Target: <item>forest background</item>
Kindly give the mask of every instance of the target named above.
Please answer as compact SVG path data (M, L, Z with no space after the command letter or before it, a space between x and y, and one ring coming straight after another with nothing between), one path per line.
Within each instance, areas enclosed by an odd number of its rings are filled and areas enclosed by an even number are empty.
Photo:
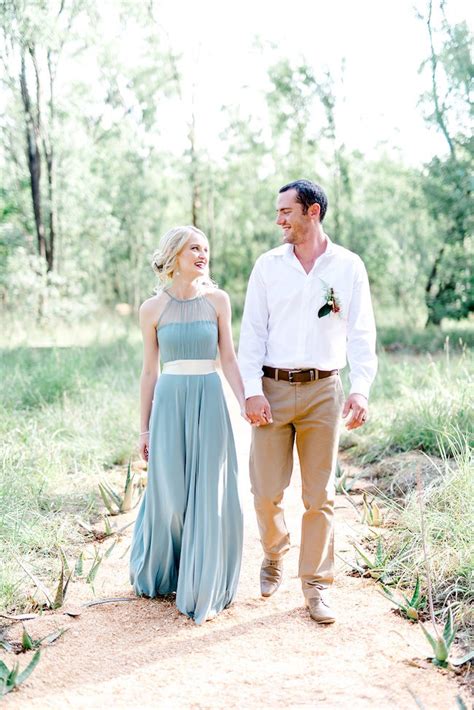
M206 40L187 26L193 17L181 19L194 45L180 54L163 21L167 4L141 3L125 0L97 4L88 0L38 1L2 0L1 7L2 32L0 240L0 308L16 320L69 321L126 302L134 311L155 286L148 262L161 234L175 224L194 223L210 237L213 278L231 294L237 317L241 311L248 277L256 256L280 242L274 222L276 191L286 182L304 176L321 183L329 194L330 209L324 226L333 240L357 252L366 261L380 325L440 325L443 318L464 319L473 310L471 181L472 139L470 135L472 63L468 22L450 20L450 2L421 2L411 9L425 61L411 68L423 87L416 110L425 122L425 134L415 119L394 136L393 125L378 125L378 139L367 145L373 103L362 120L345 101L345 76L351 72L343 57L320 65L310 47L288 56L286 47L255 37L241 56L224 57L220 76L215 66L204 80L199 71L205 68ZM379 36L390 33L390 15L398 10L386 2L387 26L372 26L360 39L380 51ZM325 17L323 3L314 3L314 45L324 33ZM214 32L231 42L233 13ZM373 2L362 6L361 26L378 16ZM364 85L377 97L380 74L367 74ZM221 76L237 87L241 71L243 86L230 97ZM394 57L373 56L372 65L387 63L387 77ZM424 151L414 150L415 163L406 156L410 145L425 142ZM416 160L431 144L439 149L422 162ZM212 24L212 2L202 25ZM402 104L403 87L394 87ZM213 104L207 99L214 83ZM227 103L219 105L219 90Z
M440 621L454 610L459 627L472 634L472 525L469 502L474 499L471 455L473 439L472 394L473 293L471 88L473 73L467 6L457 0L419 0L416 6L408 2L313 2L307 16L281 2L228 5L205 0L193 5L115 0L0 0L1 35L0 138L0 401L0 609L31 609L32 580L19 563L20 558L46 582L57 579L64 553L72 560L84 546L84 524L96 524L105 511L96 485L105 478L121 485L128 461L136 456L140 347L136 311L156 285L149 261L161 235L173 225L193 223L209 235L213 278L231 295L237 337L247 281L256 256L281 242L275 222L275 199L279 186L303 176L321 183L330 197L325 229L334 241L356 251L367 265L377 318L380 369L371 396L371 419L345 446L368 478L373 473L389 507L394 499L398 528L387 528L397 583L412 588L419 575L426 593L422 537L413 471L427 455L431 463L425 478L426 531L432 551L434 597ZM338 490L350 492L343 472Z

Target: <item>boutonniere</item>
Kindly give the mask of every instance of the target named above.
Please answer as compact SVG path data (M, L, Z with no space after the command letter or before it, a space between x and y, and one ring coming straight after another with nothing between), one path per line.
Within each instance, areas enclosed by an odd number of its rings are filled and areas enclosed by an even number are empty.
M340 302L333 288L331 287L325 287L325 302L323 306L319 309L318 313L318 317L321 318L331 313L337 314L341 311L341 307Z

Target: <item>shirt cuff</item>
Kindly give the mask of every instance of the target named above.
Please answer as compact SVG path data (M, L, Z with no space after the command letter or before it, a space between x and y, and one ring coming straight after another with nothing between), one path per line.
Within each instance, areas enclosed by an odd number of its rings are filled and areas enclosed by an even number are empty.
M256 378L254 379L246 380L244 383L245 395L246 399L250 397L257 396L263 396L262 378Z
M351 384L350 390L350 394L360 394L364 396L367 400L369 399L370 387L372 385L365 380L357 378Z

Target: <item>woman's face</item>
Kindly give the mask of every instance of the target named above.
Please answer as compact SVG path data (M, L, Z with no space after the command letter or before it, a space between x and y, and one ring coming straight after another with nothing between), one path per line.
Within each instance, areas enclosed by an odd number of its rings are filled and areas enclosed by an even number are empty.
M207 274L209 261L209 247L207 239L198 234L192 234L183 248L177 256L177 270L182 275L189 278L196 278Z

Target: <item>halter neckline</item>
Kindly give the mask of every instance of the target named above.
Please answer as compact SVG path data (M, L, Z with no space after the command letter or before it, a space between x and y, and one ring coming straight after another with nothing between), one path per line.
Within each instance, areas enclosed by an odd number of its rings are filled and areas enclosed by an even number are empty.
M182 303L191 302L203 298L203 295L198 295L194 297L187 299L181 299L176 297L169 292L169 289L165 289L165 291L170 298L178 302Z

